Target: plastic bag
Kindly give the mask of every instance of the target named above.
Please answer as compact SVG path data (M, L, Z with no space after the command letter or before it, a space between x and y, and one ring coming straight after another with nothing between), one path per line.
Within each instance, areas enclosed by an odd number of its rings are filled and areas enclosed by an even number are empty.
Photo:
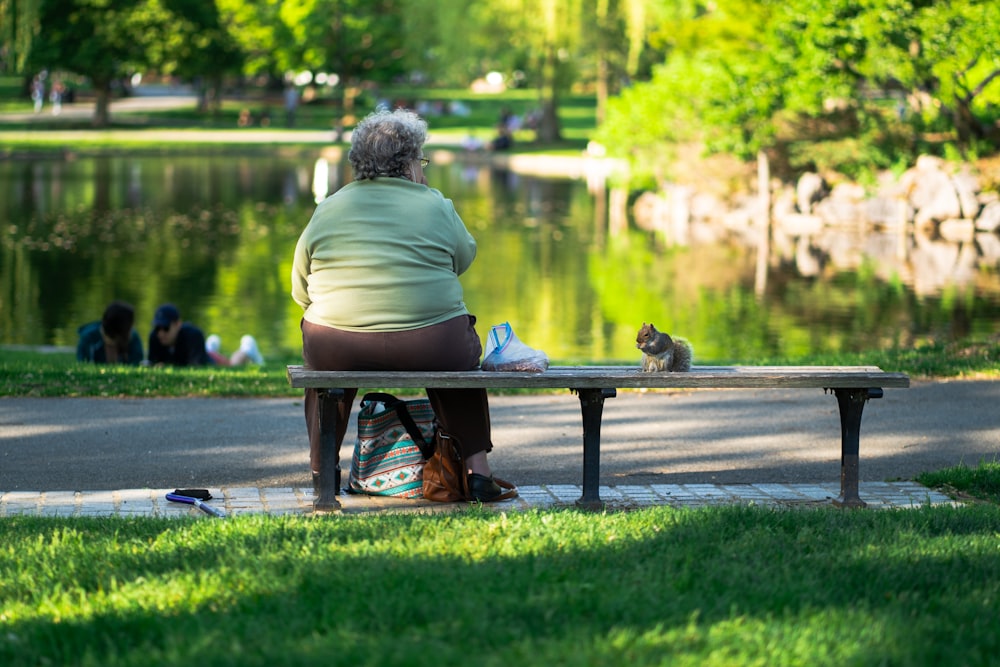
M514 333L510 324L506 322L492 327L488 335L484 358L480 368L485 371L530 372L540 373L545 371L549 365L548 356L543 352L529 347L520 341Z

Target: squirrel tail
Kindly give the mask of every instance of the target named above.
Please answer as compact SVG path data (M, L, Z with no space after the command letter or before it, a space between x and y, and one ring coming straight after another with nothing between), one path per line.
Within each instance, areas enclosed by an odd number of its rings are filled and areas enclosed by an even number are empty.
M678 372L686 372L690 370L693 358L693 349L690 343L686 339L680 338L674 338L674 352L671 371Z

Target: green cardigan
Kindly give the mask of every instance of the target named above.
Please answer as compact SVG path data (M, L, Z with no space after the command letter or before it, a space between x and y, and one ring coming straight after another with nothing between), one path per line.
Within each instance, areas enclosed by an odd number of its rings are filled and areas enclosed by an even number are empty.
M476 243L455 210L452 202L435 189L405 179L388 177L351 182L320 204L297 242L291 275L291 295L304 310L304 319L312 323L345 330L386 332L422 328L468 313L458 277L469 268L476 254Z

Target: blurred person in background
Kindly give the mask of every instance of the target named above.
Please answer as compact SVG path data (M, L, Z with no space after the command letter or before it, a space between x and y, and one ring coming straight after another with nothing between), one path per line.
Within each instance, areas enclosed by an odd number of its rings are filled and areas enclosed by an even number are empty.
M82 325L78 330L77 360L96 363L115 363L137 365L143 362L143 346L138 333L133 329L134 319L134 308L124 301L114 301L106 307L101 320Z

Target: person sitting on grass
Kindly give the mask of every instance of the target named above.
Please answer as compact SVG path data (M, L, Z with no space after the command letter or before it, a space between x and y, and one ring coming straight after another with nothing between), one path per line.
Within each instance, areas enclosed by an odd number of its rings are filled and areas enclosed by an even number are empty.
M134 308L124 301L114 301L106 307L101 320L82 325L78 330L77 360L96 363L115 363L138 365L144 360L143 348L140 337L133 329L134 317Z
M164 304L157 309L153 321L153 327L149 337L149 364L155 365L194 366L210 365L233 366L251 363L264 364L256 341L252 335L243 335L240 348L228 358L219 352L220 341L218 336L212 335L207 341L201 329L182 320L178 308L172 304Z

